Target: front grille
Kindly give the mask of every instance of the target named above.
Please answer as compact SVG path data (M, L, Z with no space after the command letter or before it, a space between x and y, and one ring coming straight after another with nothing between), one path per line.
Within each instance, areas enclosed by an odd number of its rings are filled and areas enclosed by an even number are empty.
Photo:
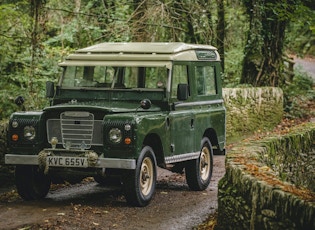
M62 144L64 148L68 149L72 148L79 149L90 149L92 145L102 145L103 132L102 125L102 121L98 120L94 120L94 115L88 112L74 111L67 111L60 114L60 119L49 119L47 122L47 131L49 143L52 137L56 137L58 140L58 144Z
M87 149L91 148L92 139L93 135L94 121L94 115L90 113L86 112L65 112L60 114L61 127L63 148L76 148Z

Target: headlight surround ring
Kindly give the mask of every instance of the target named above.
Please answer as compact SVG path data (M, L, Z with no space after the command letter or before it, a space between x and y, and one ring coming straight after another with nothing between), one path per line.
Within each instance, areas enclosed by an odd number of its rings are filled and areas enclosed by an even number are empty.
M118 128L111 128L109 131L109 139L112 143L117 144L121 142L122 140L122 131Z
M24 129L24 138L28 140L32 140L34 139L36 135L36 131L34 127L32 126L25 126Z

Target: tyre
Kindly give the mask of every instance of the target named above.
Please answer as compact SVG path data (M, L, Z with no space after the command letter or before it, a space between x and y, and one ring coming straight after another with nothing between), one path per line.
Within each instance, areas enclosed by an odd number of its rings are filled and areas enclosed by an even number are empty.
M188 185L191 190L200 191L201 191L207 188L210 183L211 175L212 177L213 165L213 152L211 143L208 138L203 138L201 143L201 147L200 154L198 159L187 162L185 169L186 176L186 180Z
M50 178L46 175L36 166L16 166L15 171L15 182L17 189L18 194L25 200L36 200L44 198L47 194L50 188L51 182Z
M125 197L127 201L130 205L135 206L143 207L149 204L154 194L155 190L157 173L156 168L156 159L153 151L151 147L145 146L142 150L139 157L137 161L136 169L132 171L128 170L123 179L123 184Z

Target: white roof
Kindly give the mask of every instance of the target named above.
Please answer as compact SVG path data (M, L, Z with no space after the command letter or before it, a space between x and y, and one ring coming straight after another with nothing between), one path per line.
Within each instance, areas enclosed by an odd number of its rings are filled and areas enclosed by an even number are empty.
M176 42L172 43L160 43L156 42L152 43L142 42L131 42L129 43L102 43L81 49L78 50L77 53L83 53L87 52L96 53L155 53L168 54L182 52L184 51L200 49L205 50L216 50L216 48L212 46L208 45L189 44Z
M215 47L208 45L189 44L177 42L171 43L163 43L131 42L129 43L102 43L81 49L77 50L74 54L69 55L64 62L59 64L63 66L72 65L107 65L111 62L137 62L132 65L137 65L151 62L148 64L152 65L152 62L160 63L168 61L170 66L170 61L176 60L179 61L219 61L220 57ZM126 63L120 63L120 65L126 65Z

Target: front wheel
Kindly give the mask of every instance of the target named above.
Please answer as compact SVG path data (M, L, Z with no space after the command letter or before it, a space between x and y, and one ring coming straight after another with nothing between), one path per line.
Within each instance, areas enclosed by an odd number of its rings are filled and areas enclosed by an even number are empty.
M36 200L44 198L47 194L50 188L51 183L51 179L46 175L36 166L22 166L20 165L15 167L15 182L17 189L18 194L25 200Z
M207 188L210 182L211 176L212 176L213 166L213 152L211 143L209 139L207 138L203 138L201 144L201 149L200 154L198 159L189 161L186 165L185 170L187 183L190 189L193 190L197 191L201 191Z
M155 190L157 173L156 170L156 159L153 151L151 147L145 146L142 150L138 159L136 169L132 171L129 171L124 175L123 182L125 196L127 201L130 205L135 206L143 207L148 205L154 194Z

